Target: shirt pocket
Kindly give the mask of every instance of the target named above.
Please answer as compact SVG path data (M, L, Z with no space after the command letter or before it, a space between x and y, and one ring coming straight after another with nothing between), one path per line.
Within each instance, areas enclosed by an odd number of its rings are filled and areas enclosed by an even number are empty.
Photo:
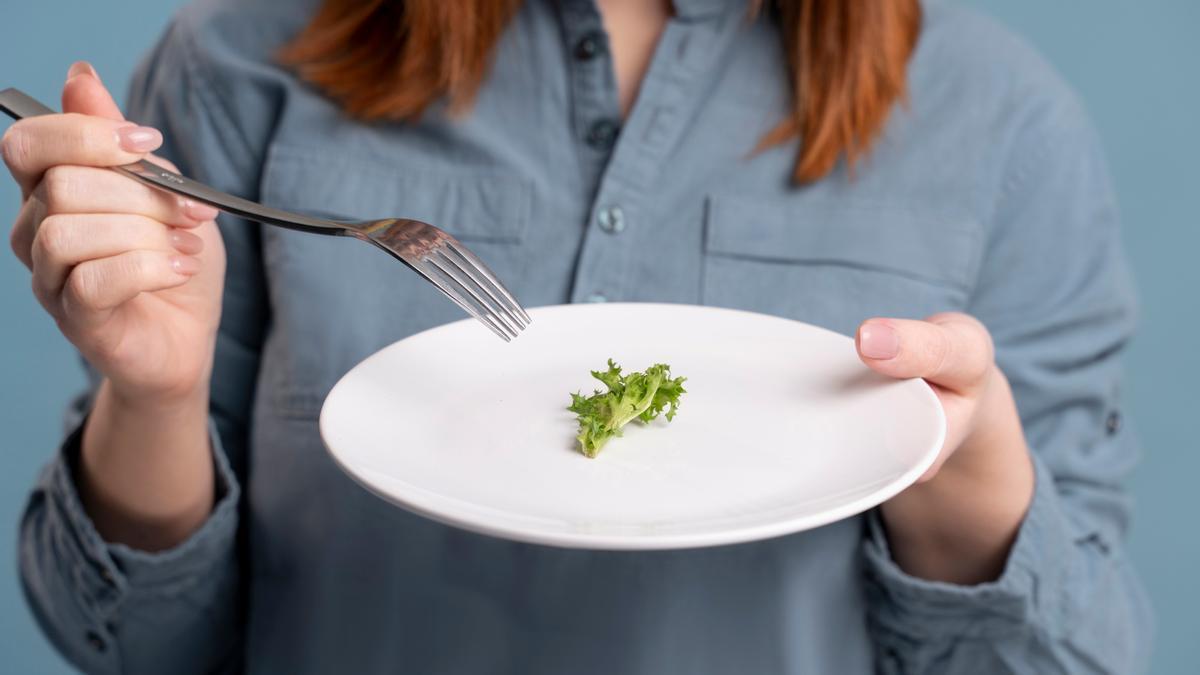
M891 207L830 198L796 200L788 203L751 200L743 196L718 194L706 198L703 266L701 292L705 304L739 308L801 320L851 335L862 320L872 316L920 318L940 311L964 309L976 271L980 234L971 219L950 217L910 207Z
M272 330L264 352L260 384L279 414L290 417L316 417L325 395L340 376L369 354L399 339L431 327L467 317L464 312L400 262L376 248L350 238L319 236L269 227L263 228L263 258L272 313ZM404 217L431 223L461 240L507 283L517 283L526 264L523 243L530 216L532 187L528 180L507 172L480 170L448 171L408 165L401 159L347 157L321 147L272 147L262 178L261 199L267 205L296 212L340 220L366 220L387 217Z

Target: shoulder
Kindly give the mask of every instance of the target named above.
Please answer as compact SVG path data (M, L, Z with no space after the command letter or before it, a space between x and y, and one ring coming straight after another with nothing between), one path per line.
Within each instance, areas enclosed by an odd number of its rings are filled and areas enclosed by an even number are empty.
M1089 193L1109 195L1100 140L1075 90L1031 45L994 19L950 1L924 0L925 18L917 50L910 64L908 112L897 127L904 150L919 158L921 167L939 167L953 172L957 187L969 193L971 209L980 223L991 223L997 218L996 205L1002 201L1018 200L1050 177L1080 185L1087 182Z
M236 63L244 67L256 65L270 66L278 49L302 29L317 9L318 0L195 0L182 8L175 16L168 30L168 36L178 43L177 48L182 50L202 68L218 69L225 65Z
M1051 129L1087 128L1088 122L1077 94L1045 58L1029 43L991 17L948 0L927 0L923 3L924 22L917 50L910 69L912 104L928 109L935 107L941 110L939 117L951 115L963 121L988 125L994 140L997 132L1014 134Z
M181 8L172 19L155 47L143 60L135 78L153 75L186 79L190 84L225 93L239 91L248 86L282 83L290 77L277 62L276 55L281 47L301 30L315 11L319 0L195 0Z
M128 109L132 118L161 127L175 146L185 146L184 137L206 132L217 140L217 148L202 151L207 155L220 151L243 177L256 174L278 115L290 92L299 86L293 75L277 63L275 55L309 20L316 8L316 0L195 0L178 11L153 49L143 57L130 82ZM182 147L176 147L175 163L192 165Z

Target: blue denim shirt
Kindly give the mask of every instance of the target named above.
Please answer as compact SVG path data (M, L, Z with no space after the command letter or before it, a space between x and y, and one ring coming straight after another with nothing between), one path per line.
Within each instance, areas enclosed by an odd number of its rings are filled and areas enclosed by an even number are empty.
M970 588L913 578L890 560L885 534L871 514L774 540L711 549L637 553L564 550L507 542L452 529L401 511L367 493L336 468L319 441L316 418L325 393L355 362L399 338L460 317L459 310L395 261L361 244L221 220L230 265L210 403L220 498L204 527L175 549L151 554L102 540L81 507L72 476L87 395L73 408L68 438L34 490L22 525L21 569L28 598L47 633L72 661L95 673L313 673L722 675L736 673L1133 673L1145 668L1151 624L1123 546L1129 511L1121 485L1138 452L1121 419L1118 356L1132 330L1135 304L1122 256L1113 197L1096 141L1074 95L1026 46L988 21L954 6L930 3L910 75L910 101L893 112L883 137L852 177L843 167L813 185L789 183L795 143L753 154L760 137L784 116L789 101L777 29L769 17L750 20L742 1L678 0L630 116L621 121L610 57L575 55L574 44L603 26L590 0L528 0L505 34L473 110L458 119L435 107L417 124L361 124L272 62L272 52L307 20L311 1L209 0L183 9L135 78L129 116L164 130L166 154L186 172L231 192L289 209L346 218L405 215L443 225L479 254L529 306L580 301L663 301L728 306L798 319L848 334L867 316L922 317L945 309L969 312L987 324L1014 392L1036 462L1036 493L1001 577ZM619 207L624 228L605 228L601 212Z

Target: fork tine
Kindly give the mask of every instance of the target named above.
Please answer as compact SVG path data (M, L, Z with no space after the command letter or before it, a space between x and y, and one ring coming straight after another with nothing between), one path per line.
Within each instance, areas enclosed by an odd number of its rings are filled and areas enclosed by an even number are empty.
M507 302L506 307L511 311L515 310L527 325L531 322L531 318L514 297L482 261L465 247L461 246L457 241L451 240L446 243L446 247L463 259L465 269L473 269L479 273L493 289L501 295Z
M505 341L509 341L516 336L516 332L505 324L496 321L493 314L475 304L468 296L463 294L464 287L440 268L426 260L418 262L420 272L446 295L469 314L484 324Z
M426 276L430 278L439 289L471 314L497 333L503 336L505 340L510 340L520 332L501 321L497 321L497 314L478 300L472 292L459 281L428 259L420 262L426 271Z
M465 291L467 296L491 318L501 324L515 336L525 327L520 321L515 321L504 313L498 312L496 307L489 303L489 299L496 304L500 304L483 289L479 287L478 283L439 251L434 250L424 258L425 262L433 266L456 283L459 291Z
M520 315L511 309L497 291L491 288L487 281L472 273L472 266L454 259L459 256L447 254L447 250L443 247L435 250L431 255L437 257L438 261L445 270L453 275L461 284L477 289L483 293L486 298L491 300L494 307L499 307L502 319L507 318L507 322L519 331L524 329L527 325ZM477 299L482 302L486 299L475 294Z

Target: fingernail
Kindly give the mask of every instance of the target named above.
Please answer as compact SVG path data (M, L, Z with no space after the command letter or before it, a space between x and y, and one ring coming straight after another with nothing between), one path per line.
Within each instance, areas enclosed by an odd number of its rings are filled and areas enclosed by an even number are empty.
M199 253L203 250L203 240L197 236L183 231L175 230L170 233L170 241L172 246L181 253L192 255Z
M200 269L200 263L198 259L190 256L173 256L170 257L170 264L174 272L189 276L196 274Z
M202 222L212 220L218 215L219 211L213 207L188 199L181 200L183 213L193 220Z
M77 61L71 65L68 71L67 79L69 80L79 75L87 74L99 79L98 74L92 65L85 61Z
M152 151L161 145L163 139L161 134L157 129L141 126L125 126L117 129L118 140L121 148L129 152L135 152L139 153Z
M899 339L895 330L887 324L876 322L868 322L861 327L859 333L859 348L863 356L873 359L884 360L896 357L899 352Z

